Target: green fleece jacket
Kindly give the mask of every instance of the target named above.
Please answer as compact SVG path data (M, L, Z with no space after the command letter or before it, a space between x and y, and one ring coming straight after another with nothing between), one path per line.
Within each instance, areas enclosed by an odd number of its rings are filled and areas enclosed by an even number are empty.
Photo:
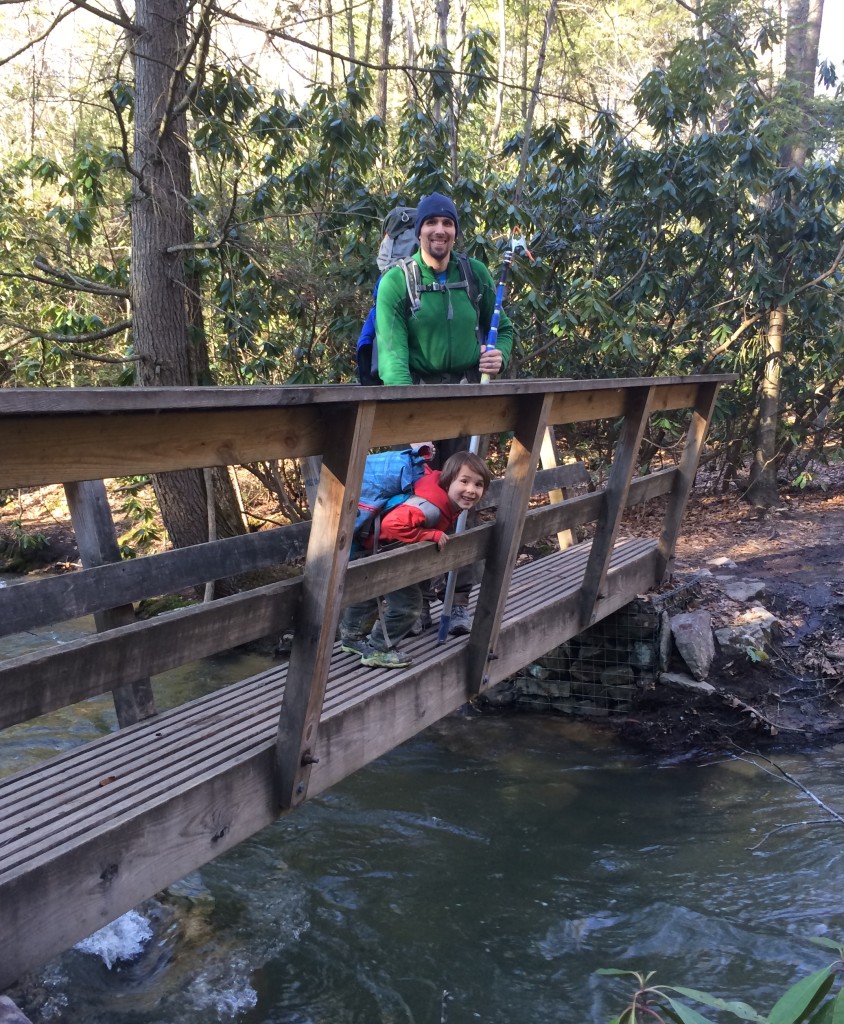
M409 320L405 274L401 266L396 266L387 271L379 282L376 304L376 331L379 375L385 385L412 384L411 373L427 376L477 369L480 354L475 330L476 315L466 289L420 293L420 309ZM480 296L480 321L485 335L489 327L495 303L496 286L489 271L482 262L472 259L471 263L477 278ZM507 365L512 347L513 326L503 310L500 315L497 345ZM423 287L436 282L435 274L418 252L413 257L420 266ZM460 281L460 273L457 258L451 258L447 268L447 282Z

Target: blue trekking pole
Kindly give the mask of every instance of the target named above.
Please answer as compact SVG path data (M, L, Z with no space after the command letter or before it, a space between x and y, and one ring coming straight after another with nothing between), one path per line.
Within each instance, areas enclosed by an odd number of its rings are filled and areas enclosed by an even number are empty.
M491 317L490 326L485 342L485 350L494 349L496 345L500 318L503 307L504 294L509 270L517 253L523 253L532 261L533 257L516 229L511 237L510 243L504 254L502 266L497 285L494 309ZM446 642L451 621L451 615L457 574L454 570L448 574L445 592L443 599L437 639L440 644ZM465 531L468 510L463 510L460 515L455 526L454 535L458 535ZM470 438L469 451L477 455L480 445L480 434ZM481 377L481 385L489 382L491 375L484 373Z

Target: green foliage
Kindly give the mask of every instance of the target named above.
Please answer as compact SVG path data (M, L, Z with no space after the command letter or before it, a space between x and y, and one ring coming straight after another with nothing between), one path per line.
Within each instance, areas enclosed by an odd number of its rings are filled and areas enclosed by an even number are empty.
M0 531L0 550L9 567L16 570L25 566L37 552L42 550L48 545L48 539L42 532L27 530L23 525L23 521L19 518L13 520Z
M120 478L119 492L123 495L121 511L133 524L117 539L121 557L127 559L132 558L149 551L162 541L163 533L156 516L156 506L151 494L151 480L147 477Z
M816 943L836 951L837 961L790 986L766 1015L744 1002L724 999L696 989L680 986L652 984L654 974L620 969L601 969L597 973L605 976L631 978L637 985L627 1006L610 1024L642 1024L646 1021L665 1024L668 1020L680 1024L713 1024L712 1018L701 1015L689 1002L727 1014L732 1018L757 1024L842 1024L844 1020L844 990L835 986L841 975L843 950L840 944L825 939L812 939Z
M801 170L781 166L781 146L794 130L797 106L787 86L772 92L759 58L781 35L781 25L713 2L702 6L702 30L676 42L675 24L663 26L664 51L636 88L633 103L638 122L632 129L618 110L597 109L590 119L572 103L570 120L552 108L532 128L523 178L520 169L525 127L514 95L504 95L503 141L495 155L487 150L497 42L487 31L470 25L457 55L437 46L420 52L416 62L425 69L383 119L373 113L374 81L360 66L332 84L318 83L304 100L265 86L257 74L223 61L210 62L195 80L190 115L194 178L188 202L198 244L185 257L185 271L204 311L189 342L208 351L208 379L223 384L329 383L354 380L354 342L371 300L381 219L393 205L435 190L452 193L459 210L465 250L495 266L514 226L521 227L537 260L513 266L506 303L517 330L510 375L620 377L726 370L740 373L742 381L721 399L712 442L733 455L750 435L764 362L767 315L778 304L788 307L787 351L782 363L783 409L780 451L799 487L808 483L812 470L794 454L803 448L822 459L843 442L844 274L837 264L844 179L841 151L841 100L819 99L808 113L809 156ZM132 358L131 336L101 333L126 317L131 209L123 134L132 123L133 86L117 68L107 93L114 120L89 118L67 151L50 149L0 167L0 384L129 384L133 363L92 362L78 357ZM567 18L574 66L594 41L589 26ZM635 35L639 8L622 1L616 5L617 29ZM518 33L535 44L542 18L527 2ZM45 267L69 272L85 286L71 290ZM655 4L650 16L667 20L668 5ZM654 427L674 437L677 426Z

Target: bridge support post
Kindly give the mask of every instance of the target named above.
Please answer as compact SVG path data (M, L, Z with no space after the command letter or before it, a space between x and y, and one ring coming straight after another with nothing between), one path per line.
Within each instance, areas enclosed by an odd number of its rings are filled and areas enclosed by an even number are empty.
M653 399L653 387L640 387L625 393L624 423L603 497L603 508L598 520L584 575L581 591L581 626L586 629L594 620L596 606L602 595L614 545L626 504L627 497L639 450Z
M700 457L714 411L720 382L699 384L675 485L670 494L658 544L657 567L657 577L660 582L671 572L683 513L693 486Z
M305 800L312 765L315 761L318 730L338 622L359 494L375 416L375 402L364 402L350 408L346 416L337 422L331 446L324 451L304 571L300 610L296 626L280 713L275 755L278 803L283 810L291 809Z
M497 507L495 527L485 563L467 654L467 677L470 694L478 694L487 685L487 662L493 656L524 526L524 514L529 500L552 403L552 395L520 396L518 419L509 454L502 496Z
M108 501L104 480L89 480L63 484L67 499L81 560L85 569L121 561L115 528ZM112 693L118 723L121 729L156 714L154 696L149 677L116 687ZM94 613L97 631L102 632L135 622L134 606L129 604Z
M543 470L557 467L559 463L554 426L550 425L546 428L543 438L540 457ZM564 550L576 543L573 529L558 530L557 537L560 550ZM549 501L554 504L564 501L567 497L566 488L557 488L549 490Z

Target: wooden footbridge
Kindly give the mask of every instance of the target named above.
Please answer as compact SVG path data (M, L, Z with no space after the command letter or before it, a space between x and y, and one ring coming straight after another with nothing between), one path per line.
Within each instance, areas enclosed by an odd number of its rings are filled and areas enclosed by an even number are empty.
M0 730L112 690L121 729L0 781L0 991L20 976L394 747L662 580L669 570L680 524L720 385L734 378L709 376L628 380L500 382L486 386L260 388L0 390L0 489L64 483L84 570L0 589L0 633L7 635L93 613L98 634L0 662ZM282 562L292 528L275 529L120 562L103 479L316 456L323 458L302 576L143 621L135 621L133 602ZM512 432L506 472L495 488L495 518L451 540L443 553L427 542L348 564L351 531L366 453L371 448L422 439ZM434 631L403 644L414 657L413 667L400 671L361 668L334 640L343 606L456 567L482 562L472 635L437 645ZM154 713L154 676L170 669L288 629L295 634L289 662L164 713ZM547 428L600 419L618 423L615 458L603 489L566 499L554 490L566 482L567 466L537 472ZM686 444L676 466L638 476L637 455L650 414L688 409ZM594 521L594 538L515 569L520 545ZM625 536L620 526L626 506L667 495L660 529L654 537ZM532 492L551 489L556 502L527 511Z

